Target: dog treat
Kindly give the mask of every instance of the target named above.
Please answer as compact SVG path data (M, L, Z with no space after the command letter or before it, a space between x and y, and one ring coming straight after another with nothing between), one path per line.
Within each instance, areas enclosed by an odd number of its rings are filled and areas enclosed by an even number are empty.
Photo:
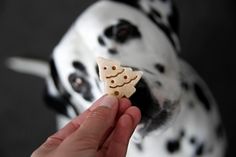
M140 71L134 71L130 68L124 67L122 67L118 61L102 58L103 57L98 57L97 60L97 62L99 69L100 80L104 82L105 86L105 92L108 94L113 95L119 97L117 98L125 97L129 98L136 90L135 86L141 78L143 73Z

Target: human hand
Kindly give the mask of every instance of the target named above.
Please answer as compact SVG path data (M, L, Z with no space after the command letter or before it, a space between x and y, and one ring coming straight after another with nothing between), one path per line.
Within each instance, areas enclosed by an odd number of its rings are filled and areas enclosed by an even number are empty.
M115 96L104 96L99 99L87 110L79 116L71 120L65 127L61 129L56 133L48 138L39 148L34 151L31 157L112 157L125 157L128 145L129 140L135 128L140 120L141 116L140 111L137 107L131 106L131 103L128 99L124 98L118 100Z

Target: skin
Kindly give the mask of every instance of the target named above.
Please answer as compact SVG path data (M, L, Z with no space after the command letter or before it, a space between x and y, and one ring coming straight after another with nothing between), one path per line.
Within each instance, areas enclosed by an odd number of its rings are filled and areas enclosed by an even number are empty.
M140 110L137 107L131 106L131 102L126 98L118 99L113 96L109 96L105 95L99 99L87 110L79 116L73 119L63 128L51 136L38 148L32 153L31 157L112 157L125 157L127 150L129 140L133 132L140 120L141 116Z

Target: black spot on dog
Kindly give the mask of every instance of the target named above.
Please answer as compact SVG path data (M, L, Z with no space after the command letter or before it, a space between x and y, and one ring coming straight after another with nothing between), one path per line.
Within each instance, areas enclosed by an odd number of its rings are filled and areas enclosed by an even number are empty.
M166 148L169 153L171 154L175 153L179 151L181 146L180 145L180 141L178 140L168 140L166 144Z
M138 9L140 9L139 3L138 5L139 0L114 0L112 1L123 3Z
M144 69L142 70L152 75L155 75L155 73L147 69Z
M180 138L183 138L185 136L185 132L183 128L180 132Z
M155 81L155 82L160 88L162 85L163 84L159 81Z
M179 15L176 7L174 6L176 5L172 5L172 13L169 15L168 20L171 27L173 31L177 34L179 34Z
M149 132L150 132L160 127L161 126L165 125L168 120L171 116L170 113L165 110L162 110L159 114L152 118L150 126L146 129L148 133Z
M113 55L117 54L118 53L116 49L108 49L108 52Z
M54 83L57 89L59 89L59 85L60 83L58 74L55 63L53 59L50 59L49 63L50 65L50 73L52 77Z
M72 64L74 68L78 70L87 74L85 66L80 62L78 61L73 61Z
M139 143L137 143L136 146L139 151L143 151L143 145Z
M104 40L103 40L102 36L98 36L98 42L101 46L105 46L106 45Z
M194 108L195 104L194 105L193 101L190 101L188 104L189 108L192 109Z
M199 156L203 155L204 151L204 144L200 144L196 149L195 153L197 155L195 156Z
M189 140L190 144L191 144L195 145L197 142L196 138L195 137L191 137Z
M99 84L100 80L99 82L99 79L95 79L96 85L98 89L102 92L102 90Z
M141 38L141 34L136 26L132 24L128 21L123 19L120 19L118 23L118 24L110 26L109 27L105 29L104 34L106 37L115 41L122 44L132 39L137 39Z
M110 26L106 28L104 32L104 35L108 38L112 38L113 36L113 27L115 26Z
M211 106L209 101L208 101L207 97L204 92L202 88L201 88L199 84L195 83L194 84L194 90L196 94L196 95L201 102L204 106L204 108L208 111L212 110L211 109Z
M98 77L99 77L99 68L97 64L96 63L95 70Z
M189 84L187 82L183 81L181 82L181 86L184 90L188 91L190 88Z
M161 18L161 14L156 10L155 9L151 9L150 11L150 15L151 13L152 15L157 17L160 18Z
M82 76L81 76L76 73L73 73L69 75L68 79L71 85L74 90L75 91L83 96L84 99L88 101L92 101L93 99L93 97L91 91L91 86L87 80Z
M222 139L224 136L224 129L222 124L218 124L220 125L217 125L216 130L215 128L216 135L218 139Z
M160 73L165 73L165 69L164 65L160 64L161 63L157 63L156 62L155 67Z

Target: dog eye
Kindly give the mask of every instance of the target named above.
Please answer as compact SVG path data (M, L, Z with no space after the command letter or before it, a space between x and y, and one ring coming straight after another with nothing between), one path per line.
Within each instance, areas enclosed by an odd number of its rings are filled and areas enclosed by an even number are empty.
M128 37L131 32L131 31L130 27L126 27L128 26L119 28L116 34L116 38L122 41L123 41Z
M157 63L154 65L157 70L161 73L165 73L166 69L165 66L159 63Z
M92 92L91 91L91 86L89 82L90 81L87 81L86 77L83 76L85 75L80 75L77 73L73 73L69 75L68 80L70 84L74 91L81 95L84 99L88 101L92 101L94 99L93 96Z
M69 79L69 81L73 89L77 92L81 92L83 84L84 84L84 80L81 78L73 74L71 74L68 79Z
M74 83L76 86L80 86L83 82L82 79L78 78L77 77L74 81Z

